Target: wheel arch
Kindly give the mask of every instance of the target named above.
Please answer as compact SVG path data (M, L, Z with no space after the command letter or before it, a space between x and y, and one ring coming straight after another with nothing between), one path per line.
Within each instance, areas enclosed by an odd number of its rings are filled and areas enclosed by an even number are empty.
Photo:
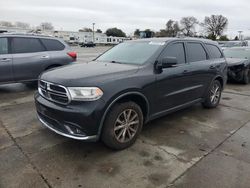
M143 113L144 118L144 122L146 122L149 114L149 103L145 95L140 92L136 91L131 91L129 92L123 93L111 100L111 102L109 102L107 108L106 108L101 120L98 132L98 137L100 137L104 123L108 113L115 104L130 101L134 102L138 105L139 105Z
M218 77L215 77L213 81L216 80L218 80L220 83L222 88L224 88L225 84L224 79L220 76L216 76Z

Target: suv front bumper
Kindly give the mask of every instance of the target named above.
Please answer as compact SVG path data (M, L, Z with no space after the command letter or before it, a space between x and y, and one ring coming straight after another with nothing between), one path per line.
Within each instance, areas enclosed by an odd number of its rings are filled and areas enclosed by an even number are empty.
M105 103L100 99L96 101L86 102L73 102L68 105L63 105L57 104L47 100L41 96L37 92L35 95L35 102L37 111L37 115L39 120L44 126L48 128L52 131L60 135L70 138L80 140L85 140L94 141L98 140L99 135L98 134L100 124L102 116Z

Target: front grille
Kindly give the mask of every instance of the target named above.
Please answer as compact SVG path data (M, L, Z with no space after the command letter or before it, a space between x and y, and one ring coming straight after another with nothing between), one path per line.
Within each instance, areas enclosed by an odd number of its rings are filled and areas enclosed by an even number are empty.
M41 95L45 98L51 101L62 104L68 104L70 102L69 95L67 90L64 86L58 85L48 82L41 80L39 82L39 91L40 95Z

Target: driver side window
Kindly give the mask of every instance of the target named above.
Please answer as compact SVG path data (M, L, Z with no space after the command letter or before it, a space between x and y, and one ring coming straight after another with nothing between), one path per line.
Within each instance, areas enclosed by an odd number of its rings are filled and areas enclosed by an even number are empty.
M186 62L185 57L184 43L180 42L172 44L169 45L171 46L169 46L164 50L162 58L163 56L163 58L168 57L175 57L177 59L177 63L180 64L184 64Z

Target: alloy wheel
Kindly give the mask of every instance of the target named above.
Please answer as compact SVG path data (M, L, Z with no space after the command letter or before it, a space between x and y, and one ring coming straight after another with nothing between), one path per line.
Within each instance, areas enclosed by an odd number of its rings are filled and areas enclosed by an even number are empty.
M220 86L216 83L215 83L211 89L210 92L211 93L210 98L212 104L217 104L220 98L221 90Z
M131 109L127 109L125 110L119 114L115 122L114 131L115 136L118 141L122 143L128 142L128 141L132 140L135 135L136 135L139 125L139 116L137 112L135 110Z

